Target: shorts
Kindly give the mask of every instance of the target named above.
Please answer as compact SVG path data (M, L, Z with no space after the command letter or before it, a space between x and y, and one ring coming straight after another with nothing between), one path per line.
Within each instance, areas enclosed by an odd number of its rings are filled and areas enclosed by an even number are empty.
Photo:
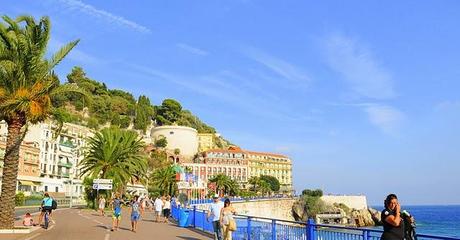
M115 209L112 216L114 218L112 219L116 219L120 220L121 218L121 209Z
M138 213L134 213L132 214L131 215L131 221L138 221L140 218L140 214Z
M44 206L43 208L42 206L41 212L44 212L42 213L47 212L48 212L50 215L52 211L52 207L48 206Z
M167 218L170 216L170 209L163 209L163 216Z
M161 216L161 211L155 211L157 216Z

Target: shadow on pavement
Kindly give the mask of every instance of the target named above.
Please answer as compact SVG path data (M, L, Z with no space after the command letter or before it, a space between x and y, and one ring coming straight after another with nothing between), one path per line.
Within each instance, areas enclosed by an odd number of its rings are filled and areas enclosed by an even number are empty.
M192 237L177 236L176 235L177 238L187 240L200 240L200 239Z

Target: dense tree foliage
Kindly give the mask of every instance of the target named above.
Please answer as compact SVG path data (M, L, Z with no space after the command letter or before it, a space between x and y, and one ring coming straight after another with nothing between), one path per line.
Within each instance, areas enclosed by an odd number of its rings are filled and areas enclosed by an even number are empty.
M147 127L151 124L151 122L153 115L153 108L148 97L141 95L138 100L136 107L134 123L134 128L145 132Z
M155 119L158 125L162 126L163 125L171 125L175 123L179 120L181 116L182 108L181 104L177 101L173 99L165 99L160 106L159 106L155 108L156 112Z
M280 184L279 180L275 177L267 175L262 175L259 177L260 181L264 181L268 183L270 186L270 190L273 192L278 192L280 188Z
M320 189L310 190L312 189L305 189L302 191L302 195L305 196L319 197L323 196L323 191Z

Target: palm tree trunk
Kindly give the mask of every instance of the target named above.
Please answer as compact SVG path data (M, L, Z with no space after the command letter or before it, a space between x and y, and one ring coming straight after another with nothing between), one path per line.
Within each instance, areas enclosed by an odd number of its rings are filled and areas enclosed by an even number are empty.
M21 129L25 124L25 116L17 116L7 120L8 127L8 131L6 147L4 159L4 163L2 185L0 200L1 205L0 210L0 229L10 229L14 228L14 214L15 204L16 184L18 172L19 154L20 147L23 137L21 133Z

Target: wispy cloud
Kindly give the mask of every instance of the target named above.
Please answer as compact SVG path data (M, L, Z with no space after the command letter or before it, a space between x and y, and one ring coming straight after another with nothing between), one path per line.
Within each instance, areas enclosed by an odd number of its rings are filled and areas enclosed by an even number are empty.
M202 75L196 75L174 74L161 71L141 65L130 64L127 66L149 78L153 77L178 86L185 89L191 93L207 97L213 102L219 102L232 105L251 114L270 119L274 119L280 121L298 121L306 119L301 119L290 110L288 105L283 104L281 100L277 100L276 96L265 95L263 90L258 90L256 86L241 84L239 83L249 81L238 74L227 71L223 71L218 73ZM261 94L253 94L256 92L261 92Z
M340 34L334 34L327 36L322 43L324 46L327 62L331 68L341 74L355 92L363 96L374 99L389 99L395 97L395 93L391 74L384 68L374 56L371 50L353 38Z
M204 56L209 54L208 52L199 48L191 46L187 44L183 43L178 43L176 46L184 50L193 54L198 55Z
M63 4L67 9L71 10L75 10L83 13L89 15L102 19L108 22L108 23L129 28L142 33L150 33L151 31L150 29L144 26L132 21L128 20L121 16L116 15L101 9L98 9L91 5L78 0L56 0Z
M246 52L250 58L263 65L275 73L287 80L292 84L299 86L307 87L311 83L311 78L302 70L293 64L268 54L260 50L253 48L247 48Z
M387 105L369 104L363 104L363 108L368 115L368 117L371 123L383 131L384 133L392 135L398 135L398 131L401 125L404 121L406 117L405 117L404 113L397 109L393 107Z

